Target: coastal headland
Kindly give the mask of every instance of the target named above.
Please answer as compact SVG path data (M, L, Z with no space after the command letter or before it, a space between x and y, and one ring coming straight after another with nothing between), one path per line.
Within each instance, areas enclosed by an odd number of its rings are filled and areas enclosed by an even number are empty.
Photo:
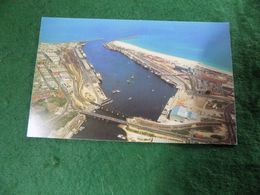
M236 144L236 129L235 120L234 97L234 90L232 74L206 65L196 61L168 55L152 51L127 43L120 41L113 41L103 45L108 49L119 52L131 59L141 66L159 77L168 84L175 85L178 89L177 93L169 99L157 121L153 121L139 117L127 118L127 124L123 128L127 133L127 139L133 141L164 142L195 143L230 144Z
M28 136L35 137L69 138L81 130L82 123L87 120L87 116L80 112L92 112L99 108L102 104L108 100L101 87L102 77L87 60L82 48L85 43L79 42L70 42L68 43L40 43L38 49L33 86L32 97L31 101L32 105L30 112L30 121L28 129ZM36 128L40 129L36 134Z

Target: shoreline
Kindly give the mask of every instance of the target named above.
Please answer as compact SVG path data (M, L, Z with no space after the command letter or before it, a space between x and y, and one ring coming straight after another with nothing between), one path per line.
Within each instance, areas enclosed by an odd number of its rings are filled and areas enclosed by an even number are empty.
M129 142L139 142L156 143L184 143L181 139L177 138L174 138L161 135L154 133L149 133L144 131L143 133L138 132L133 130L127 129L127 126L121 125L120 127L126 134L126 140Z
M88 42L68 42L66 43L41 43L38 49L36 67L35 71L41 70L41 74L37 77L38 81L41 77L48 87L46 89L47 91L52 90L52 93L47 93L46 98L61 96L66 102L66 106L57 106L52 109L56 109L54 114L51 115L51 119L53 124L66 119L63 126L50 132L50 137L60 138L63 137L69 138L80 131L81 126L87 118L85 115L79 113L80 110L95 111L104 103L108 100L101 86L102 78L100 75L89 62L83 49L84 45ZM37 93L37 89L42 91L41 85L37 84L37 87L33 87L32 100L33 96L40 97ZM69 120L65 118L74 111L78 112L78 114ZM43 105L45 106L39 105L43 108L49 104ZM39 99L34 99L36 103ZM49 60L46 62L42 60ZM57 114L60 109L59 114ZM53 88L49 88L53 86Z
M160 134L166 132L160 132L161 125L165 125L169 128L178 129L190 134L190 137L185 136L187 140L184 142L222 143L230 144L235 142L228 136L228 132L233 130L226 124L231 122L226 119L223 108L234 101L233 79L232 74L203 64L196 61L168 55L152 51L119 41L113 41L103 45L108 49L119 52L126 56L138 64L159 77L167 83L175 86L177 90L175 95L170 98L156 121L147 120L142 118L142 120L133 120L133 125L141 127L138 132L142 134L142 128L146 129L145 131L152 132L155 130ZM232 118L232 113L230 112L229 120ZM142 123L147 123L146 126L139 125Z
M228 71L222 70L215 67L213 67L197 61L185 58L167 54L159 52L146 49L142 47L137 46L132 44L121 41L113 41L106 44L115 43L116 45L135 50L138 52L148 53L152 55L160 57L170 61L177 61L181 63L186 67L187 66L183 64L188 64L188 67L193 68L197 67L196 66L204 68L212 71L217 72L231 76L233 75L233 73Z

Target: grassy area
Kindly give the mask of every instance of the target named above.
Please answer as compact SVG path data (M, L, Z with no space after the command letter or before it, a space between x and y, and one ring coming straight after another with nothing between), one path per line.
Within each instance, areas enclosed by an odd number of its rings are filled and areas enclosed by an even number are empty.
M76 112L71 112L65 115L57 121L56 122L54 125L54 128L57 130L60 128L65 126L67 122L68 122L74 118L76 116L77 116L78 113Z
M171 131L173 132L184 135L190 135L190 134L189 130L173 130L175 131Z
M41 106L46 106L46 104L45 99L41 99L39 100L33 104Z
M46 106L46 104L49 103L55 104L56 106L61 107L65 105L67 101L66 98L56 97L52 96L46 99L41 99L34 103L36 105L42 106ZM46 102L45 100L47 100L47 103Z
M221 140L222 140L226 137L225 136L214 134L209 137L216 139Z
M206 127L202 127L199 129L198 130L202 132L214 132L214 128L210 126Z
M60 107L61 107L67 103L65 102L67 102L65 98L55 97L51 97L46 100L50 103L52 103Z
M127 125L126 130L127 130L131 132L137 133L142 135L151 136L155 136L152 132L148 132L145 130L137 129L132 127L132 129L130 126L130 129Z

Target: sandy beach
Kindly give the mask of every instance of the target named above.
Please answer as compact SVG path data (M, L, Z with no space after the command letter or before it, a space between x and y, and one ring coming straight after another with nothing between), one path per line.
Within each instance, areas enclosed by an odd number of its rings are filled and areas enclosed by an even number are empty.
M184 58L173 56L158 52L148 50L138 46L120 41L112 41L114 42L109 42L117 46L130 49L139 52L145 53L149 55L154 55L169 61L172 63L177 63L182 66L187 67L193 68L197 66L217 72L231 76L232 76L232 73L230 72L225 71L212 67L209 66L200 62Z

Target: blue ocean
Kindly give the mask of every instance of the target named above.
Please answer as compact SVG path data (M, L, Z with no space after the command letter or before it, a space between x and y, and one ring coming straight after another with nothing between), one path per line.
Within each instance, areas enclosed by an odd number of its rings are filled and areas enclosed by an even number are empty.
M232 72L232 67L229 24L224 22L185 22L163 21L126 20L100 19L83 19L61 18L54 18L44 17L42 19L42 23L40 35L40 41L45 42L58 42L81 41L89 41L97 39L104 39L108 41L119 40L129 43L151 50L167 54L194 60L201 62L205 64L225 71Z
M232 66L231 55L229 51L229 45L228 45L222 41L218 41L214 36L208 43L203 43L199 42L199 39L193 40L193 36L188 37L180 39L179 37L166 35L153 35L151 36L148 35L144 36L140 36L130 39L124 40L124 42L128 43L150 50L166 54L184 58L193 60L198 61L212 67L229 72L232 72ZM225 35L219 35L224 38Z

